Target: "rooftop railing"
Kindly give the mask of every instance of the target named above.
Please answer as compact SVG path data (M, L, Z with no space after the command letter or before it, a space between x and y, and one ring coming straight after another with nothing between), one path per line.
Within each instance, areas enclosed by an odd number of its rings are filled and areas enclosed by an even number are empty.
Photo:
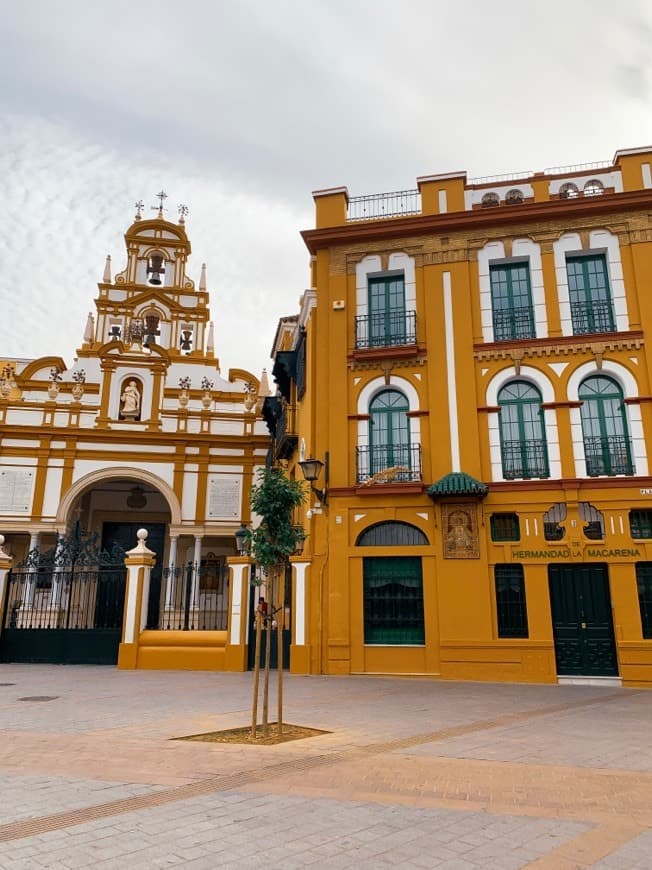
M347 213L347 221L359 221L382 218L403 216L421 213L421 197L419 191L415 190L388 192L349 198Z
M577 172L585 171L589 172L593 170L613 168L613 163L610 161L598 161L596 162L592 162L580 164L561 166L546 168L543 170L545 175L560 175Z
M468 179L468 185L476 185L521 180L525 180L534 174L532 170L526 170L521 172L516 172L501 174L471 178Z

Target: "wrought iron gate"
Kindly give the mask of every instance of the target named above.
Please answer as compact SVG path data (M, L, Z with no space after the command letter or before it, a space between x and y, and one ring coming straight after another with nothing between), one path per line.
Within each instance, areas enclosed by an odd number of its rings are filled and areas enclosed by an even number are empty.
M118 547L109 552L98 549L97 535L86 538L77 530L70 538L59 538L55 547L46 552L31 550L26 559L10 572L7 585L3 624L0 628L0 661L91 664L116 664L122 628L126 578L123 549Z

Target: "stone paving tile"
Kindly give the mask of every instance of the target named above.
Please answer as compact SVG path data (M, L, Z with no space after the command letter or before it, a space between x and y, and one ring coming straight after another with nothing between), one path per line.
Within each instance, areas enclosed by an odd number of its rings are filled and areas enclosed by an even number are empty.
M546 720L546 727L542 730L540 722L526 721L506 726L398 750L403 754L422 756L430 755L518 762L528 764L554 764L642 771L652 771L652 743L649 739L649 724L652 719L652 692L629 694L625 691L621 701L600 705L600 715L591 718L590 740L585 737L586 710L570 710L558 713ZM628 729L623 730L620 726L625 717Z
M158 807L112 818L110 825L99 828L109 836L89 840L87 834L93 832L97 822L71 828L64 839L49 834L3 843L0 868L12 870L22 861L33 861L32 865L55 868L92 866L96 868L150 866L181 866L244 867L248 866L287 867L289 859L297 866L355 867L362 861L405 867L439 866L452 861L460 866L484 866L506 854L510 866L524 867L532 854L531 841L549 837L551 845L569 840L590 827L586 823L530 818L524 826L520 817L439 809L421 809L358 803L347 804L331 799L284 798L280 800L273 796L217 794L180 802L178 819L173 826ZM451 840L465 834L469 848L463 856L441 843L441 831L451 829ZM261 829L254 831L242 825L243 812L248 813L249 800L260 813ZM184 818L202 816L211 826L189 835L184 830ZM512 831L516 839L508 846L499 844L493 827L501 832ZM279 836L277 821L281 812L288 813L283 836ZM141 833L143 828L157 832L144 845ZM357 838L353 832L371 831L372 837ZM276 831L274 838L260 831ZM424 864L420 857L425 856L430 863Z
M17 683L0 689L0 822L90 808L85 821L49 831L47 820L32 837L26 827L0 846L0 867L106 868L118 870L160 867L328 867L337 868L430 867L459 870L521 868L531 863L546 870L576 870L598 860L607 868L645 867L652 847L641 830L652 823L652 750L648 740L652 693L599 687L498 685L364 677L286 677L286 720L333 732L271 748L190 743L169 738L244 724L249 718L251 674L120 671L111 668L1 665L2 681ZM57 700L42 703L19 701L29 695L57 695ZM132 806L111 805L122 797L134 799Z
M625 845L613 852L608 856L597 862L593 866L602 870L652 870L652 830L648 830L631 840Z
M66 810L71 810L157 791L159 787L153 787L135 783L119 783L96 780L87 780L59 777L9 775L0 773L0 825L19 820L49 815ZM67 835L64 831L53 832L56 837L63 838Z

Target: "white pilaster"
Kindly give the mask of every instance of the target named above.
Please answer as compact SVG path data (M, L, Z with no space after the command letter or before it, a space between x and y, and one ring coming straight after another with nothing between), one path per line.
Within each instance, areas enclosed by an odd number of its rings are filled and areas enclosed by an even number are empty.
M307 612L306 601L306 572L309 562L293 562L295 588L294 603L294 641L295 645L305 645L306 641L306 616Z

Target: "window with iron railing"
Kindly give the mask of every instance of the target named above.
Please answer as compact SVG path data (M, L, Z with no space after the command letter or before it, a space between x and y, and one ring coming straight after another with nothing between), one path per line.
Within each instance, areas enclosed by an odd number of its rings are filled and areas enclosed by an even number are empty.
M497 617L498 638L525 638L529 637L524 577L522 564L511 564L497 564L494 569Z
M356 349L365 349L416 344L416 311L406 311L404 274L396 274L368 279L368 302L367 313L356 316Z
M634 474L631 445L622 391L617 383L610 378L603 375L596 375L586 379L580 386L579 397L582 402L580 411L581 417L586 465L586 472L589 477L602 476L630 475Z
M605 255L593 255L580 257L567 257L567 269L571 317L574 334L606 333L616 331L606 263Z
M494 340L499 341L534 338L535 332L534 315L531 296L529 266L526 262L506 265L494 265L490 267L490 278Z
M548 453L541 406L541 396L535 386L523 381L512 381L503 387L498 395L502 467L505 480L540 478L549 478Z
M370 401L369 410L368 444L357 447L357 482L361 483L370 480L380 483L401 482L421 479L420 447L411 443L410 422L408 417L409 403L406 397L401 391L394 389L383 389Z

